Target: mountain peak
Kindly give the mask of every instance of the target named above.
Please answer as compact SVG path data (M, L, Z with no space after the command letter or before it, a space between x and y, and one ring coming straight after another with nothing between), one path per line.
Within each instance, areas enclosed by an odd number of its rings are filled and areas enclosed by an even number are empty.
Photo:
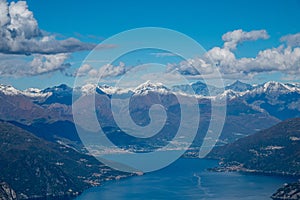
M0 91L6 95L18 95L22 94L22 91L18 90L12 86L10 85L6 85L0 84Z
M253 89L253 86L249 84L242 82L238 80L235 81L235 82L230 85L226 86L225 89L227 90L231 90L239 92L242 92Z
M167 93L171 90L165 86L161 83L153 83L149 80L144 83L143 83L134 89L134 93L139 94L146 94L150 91L155 91L161 93Z
M52 87L49 87L43 90L42 92L65 92L72 91L72 88L65 84L60 84L60 85Z
M118 93L124 93L129 91L124 89L123 91L121 88L120 88L112 86L105 84L97 87L102 91L102 92L106 94L111 95Z
M282 83L274 81L270 81L265 83L261 86L264 92L290 92L295 90L297 88L293 87L292 87Z
M197 81L191 84L192 85L202 85L206 87L207 87L207 85L201 81Z
M75 88L80 90L82 94L87 95L95 93L97 86L98 85L89 83L87 84L77 88Z
M35 88L29 88L23 91L21 90L19 90L10 85L8 85L0 84L0 92L1 92L6 95L13 96L18 95L22 95L33 98L37 98L39 97L43 98L47 97L51 95L51 92L44 92L39 89Z

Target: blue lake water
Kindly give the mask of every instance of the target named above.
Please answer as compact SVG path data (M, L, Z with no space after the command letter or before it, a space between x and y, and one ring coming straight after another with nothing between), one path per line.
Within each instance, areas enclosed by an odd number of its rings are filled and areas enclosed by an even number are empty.
M161 170L140 176L127 178L122 180L108 182L101 186L87 190L83 194L76 199L79 200L130 200L134 199L138 200L143 199L172 199L185 200L189 199L206 200L228 200L263 200L270 199L271 194L273 193L286 182L292 182L297 180L295 178L278 176L255 175L251 174L230 172L210 172L205 169L216 166L217 162L212 160L198 159L187 159L181 158L171 165Z

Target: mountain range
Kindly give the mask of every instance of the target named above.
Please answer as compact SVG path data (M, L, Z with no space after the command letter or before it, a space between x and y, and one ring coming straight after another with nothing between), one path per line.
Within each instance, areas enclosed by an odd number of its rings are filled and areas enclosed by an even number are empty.
M72 89L65 84L42 90L31 88L22 91L6 85L0 85L0 97L1 101L0 110L0 119L12 122L19 126L32 126L28 128L34 132L32 127L54 124L63 124L67 122L73 123L72 112L72 94L75 99L80 96L88 96L96 91L96 103L97 115L101 120L104 127L116 127L110 109L110 98L113 96L117 98L133 97L130 103L132 115L136 117L135 122L146 125L150 119L146 111L152 105L156 103L161 103L173 112L172 115L175 118L181 115L175 110L178 105L178 101L174 98L174 94L185 96L185 103L188 104L190 96L196 97L198 101L201 114L201 131L206 131L211 115L211 102L218 99L227 99L227 114L225 124L219 142L221 144L229 143L260 130L267 128L285 119L296 117L300 117L300 88L299 84L290 84L275 82L269 82L259 85L251 85L237 81L230 85L226 86L225 91L213 86L208 86L200 81L186 85L180 85L169 88L159 83L151 83L149 81L135 88L118 88L105 85L96 85L88 84ZM67 137L58 133L53 133L55 138L64 138L76 140L73 136ZM193 88L194 94L189 93L191 88ZM75 131L70 131L72 135L76 134ZM212 91L209 95L208 88Z

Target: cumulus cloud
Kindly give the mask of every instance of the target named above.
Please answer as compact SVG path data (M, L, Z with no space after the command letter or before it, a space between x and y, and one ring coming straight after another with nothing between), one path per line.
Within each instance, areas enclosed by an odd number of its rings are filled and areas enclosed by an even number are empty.
M224 42L224 48L232 49L236 49L237 45L240 43L247 41L254 41L260 39L268 39L269 37L269 36L266 30L255 30L248 32L241 30L243 29L239 29L229 32L225 33L222 37L222 38Z
M106 64L104 65L98 69L91 69L88 73L88 75L92 78L101 78L116 77L125 74L127 71L128 70L123 62L120 62L119 65L116 66L111 64Z
M89 64L84 64L73 73L71 74L65 73L66 75L76 77L74 76L81 77L87 76L88 78L95 79L102 78L115 77L120 76L126 73L129 69L123 62L120 62L119 65L106 64L102 66L99 68L95 68L93 67Z
M36 55L32 61L30 63L31 74L29 75L33 75L42 74L58 70L63 71L67 68L71 66L69 63L64 63L65 61L69 56L69 54L63 53L59 53L61 54L49 55Z
M176 70L182 74L196 77L201 76L208 76L214 74L214 69L218 69L225 78L243 78L252 77L258 73L273 72L281 72L289 76L300 75L300 47L293 47L293 45L297 44L297 40L298 34L285 36L280 41L286 41L290 40L290 44L286 47L282 45L278 47L259 51L255 57L247 57L237 58L233 52L233 48L227 48L229 47L236 47L237 43L247 40L253 40L259 38L261 34L255 31L247 32L252 34L242 37L238 36L233 38L241 38L232 40L229 39L235 31L232 31L223 35L224 42L224 47L215 47L211 49L206 53L203 56L183 61L178 64L168 64L168 71L172 71ZM230 44L236 44L231 46L225 45L229 41L236 41ZM267 36L267 33L261 35L263 35Z
M122 62L120 62L118 66L114 66L110 64L107 64L100 68L99 71L99 76L102 78L110 77L114 77L119 76L125 74L127 70L126 69L125 64Z
M195 57L197 58L193 58L186 60L182 61L178 64L167 64L167 66L166 70L168 73L171 72L177 72L183 75L190 76L194 76L206 74L210 74L214 72L214 66L207 60L203 57Z
M281 37L281 39L279 39L283 42L286 42L288 46L295 47L300 47L300 33L296 33L298 34L291 34Z
M78 77L85 76L89 73L89 70L90 72L93 68L88 64L83 64L82 66L75 71L74 76L80 76Z
M69 63L65 63L65 61L71 54L60 53L62 54L46 55L39 54L32 56L29 60L28 56L22 55L14 55L0 54L0 76L14 76L12 77L30 76L39 75L51 72L58 71L64 72L68 68L71 66Z
M251 74L265 72L273 72L277 71L282 72L286 74L291 74L300 73L300 48L285 48L282 45L281 47L263 50L258 53L256 57L252 58L242 57L244 58L237 59L232 52L228 51L224 51L224 49L220 49L215 48L209 51L208 54L213 56L211 57L214 62L217 63L219 70L224 74L236 74L236 73L248 75ZM220 51L226 52L224 57L220 56L214 56L220 54Z
M44 35L42 31L39 29L37 21L34 17L33 13L29 10L26 1L11 2L9 5L5 0L0 0L0 53L13 54L48 54L67 53L85 50L89 50L94 48L96 46L94 44L86 43L80 41L74 38L70 38L62 40L58 40L52 35Z

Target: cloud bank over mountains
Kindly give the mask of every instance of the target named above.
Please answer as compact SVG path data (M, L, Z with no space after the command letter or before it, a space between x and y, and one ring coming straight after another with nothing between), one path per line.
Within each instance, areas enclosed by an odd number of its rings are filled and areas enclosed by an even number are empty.
M286 75L300 75L300 33L283 36L281 39L282 44L278 47L276 47L259 51L255 57L247 57L237 58L234 51L242 42L253 41L260 39L268 39L269 36L266 30L256 30L247 32L240 29L225 33L222 37L224 43L223 47L214 47L207 52L203 56L189 59L178 64L173 64L169 65L169 71L176 70L182 74L193 76L200 76L199 71L201 71L203 76L209 76L215 67L215 65L225 78L246 78L252 77L260 73L273 72L281 72Z

